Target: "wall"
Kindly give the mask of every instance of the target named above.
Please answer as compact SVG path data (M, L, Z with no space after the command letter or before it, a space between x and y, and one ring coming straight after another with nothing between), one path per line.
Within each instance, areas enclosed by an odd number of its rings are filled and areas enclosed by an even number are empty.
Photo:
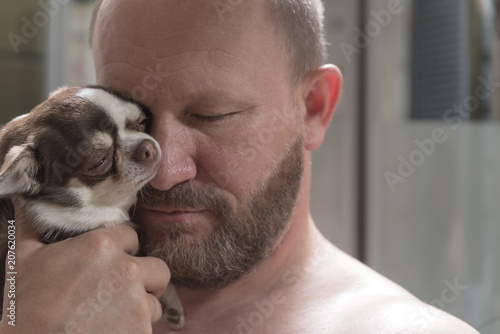
M43 100L43 78L45 74L44 65L44 53L45 31L34 25L33 16L39 9L34 1L2 1L0 15L0 30L2 34L0 42L0 124L5 123L17 115L29 112L32 108ZM14 40L13 44L10 39ZM18 43L22 39L22 43Z
M412 12L411 1L402 1L404 9L400 14L393 16L391 22L375 37L367 50L369 54L369 162L367 167L369 172L369 198L368 265L402 285L421 299L457 316L479 329L483 333L500 333L500 297L496 284L500 279L500 269L496 256L500 251L496 242L500 235L498 220L500 216L500 162L497 146L500 141L500 124L494 121L472 122L460 117L430 121L416 121L410 119L411 39ZM370 1L368 11L387 9L389 0ZM454 101L459 105L466 105L468 97L462 101ZM499 87L490 87L493 93ZM427 319L417 316L416 321Z

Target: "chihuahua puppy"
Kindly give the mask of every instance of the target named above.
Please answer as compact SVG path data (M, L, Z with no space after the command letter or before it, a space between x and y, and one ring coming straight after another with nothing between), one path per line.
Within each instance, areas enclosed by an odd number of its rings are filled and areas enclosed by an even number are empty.
M13 202L23 209L30 223L45 243L56 242L101 227L107 227L130 221L129 211L136 201L138 191L155 176L161 159L161 153L158 143L147 133L150 115L146 108L129 98L98 86L63 88L51 94L48 100L34 108L30 113L14 119L0 131L0 220L1 287L5 282L5 265L8 243L8 220L14 219ZM163 319L175 330L182 329L184 322L182 305L174 289L170 283L161 300L164 312Z

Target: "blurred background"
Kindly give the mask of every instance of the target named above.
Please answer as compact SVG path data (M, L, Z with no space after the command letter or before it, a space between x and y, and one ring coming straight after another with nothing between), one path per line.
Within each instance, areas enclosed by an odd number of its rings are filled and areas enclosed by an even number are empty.
M313 156L312 214L324 234L336 245L403 286L419 298L464 320L483 333L500 333L500 294L494 283L500 281L500 267L495 255L500 254L500 157L496 149L500 142L500 0L326 0L326 36L329 42L330 62L341 67L345 82L342 96L324 145ZM88 23L94 1L74 0L0 1L0 124L28 111L46 98L49 92L62 85L82 85L96 82L88 43ZM411 319L424 326L433 316L423 314Z

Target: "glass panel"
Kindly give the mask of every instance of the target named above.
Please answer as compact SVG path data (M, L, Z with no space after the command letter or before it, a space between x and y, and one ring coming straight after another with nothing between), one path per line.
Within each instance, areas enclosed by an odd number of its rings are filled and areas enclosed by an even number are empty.
M500 125L497 121L500 87L498 59L500 41L495 26L496 4L491 0L430 1L401 1L401 11L391 15L389 24L382 26L374 14L387 9L392 1L375 0L368 2L369 19L380 27L367 49L369 62L368 103L369 108L368 207L368 264L405 287L421 299L461 318L484 333L500 333L500 296L496 284L500 279L500 267L496 257L500 250L496 240L500 238L500 204L500 155L497 149L500 138ZM413 320L425 326L430 321L426 315L416 315Z

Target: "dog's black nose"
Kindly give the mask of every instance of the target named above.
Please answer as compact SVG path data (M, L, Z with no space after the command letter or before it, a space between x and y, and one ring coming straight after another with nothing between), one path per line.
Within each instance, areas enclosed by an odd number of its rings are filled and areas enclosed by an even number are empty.
M136 149L134 154L133 157L136 161L142 162L146 162L155 160L157 153L157 151L154 144L152 140L148 139L145 139Z

